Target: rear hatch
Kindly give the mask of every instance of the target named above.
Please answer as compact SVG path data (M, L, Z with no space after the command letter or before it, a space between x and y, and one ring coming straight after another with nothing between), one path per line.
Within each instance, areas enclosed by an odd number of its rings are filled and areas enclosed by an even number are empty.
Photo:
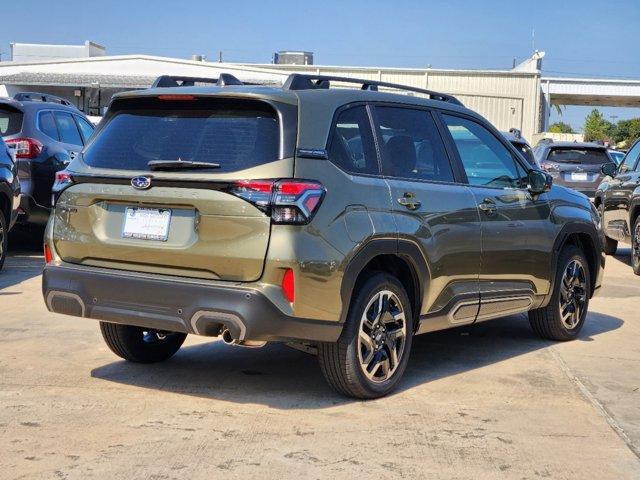
M560 180L577 188L584 187L589 187L600 182L602 177L601 172L601 166L605 163L612 162L603 148L575 147L556 147L551 149L545 162L545 168L550 171L558 172Z
M296 108L294 104L240 97L173 95L116 98L99 130L85 150L69 167L73 183L60 194L56 204L54 226L54 247L65 262L125 270L234 281L255 281L261 276L270 236L271 220L261 204L265 182L255 181L261 179L285 178L293 176L293 151L295 144Z

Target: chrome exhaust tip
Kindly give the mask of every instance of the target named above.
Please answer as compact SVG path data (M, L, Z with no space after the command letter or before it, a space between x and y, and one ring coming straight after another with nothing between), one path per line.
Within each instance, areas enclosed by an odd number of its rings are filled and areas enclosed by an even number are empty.
M239 340L234 338L228 328L224 327L221 333L222 340L225 344L239 346L249 348L260 348L266 345L267 341L263 341Z

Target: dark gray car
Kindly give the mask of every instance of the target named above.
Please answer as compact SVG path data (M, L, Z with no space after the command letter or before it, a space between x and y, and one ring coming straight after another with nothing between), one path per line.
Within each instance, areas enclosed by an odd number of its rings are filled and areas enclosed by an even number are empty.
M86 116L65 99L46 94L25 92L17 94L12 98L0 98L0 135L8 145L14 149L18 170L18 175L21 186L21 196L18 221L24 223L45 225L47 221L51 205L51 192L57 172L63 169L78 154L95 129Z
M7 250L7 236L16 219L19 198L20 188L17 178L17 172L15 163L12 154L0 136L0 271L5 261Z
M554 178L554 183L571 188L593 198L598 187L603 177L601 170L602 165L613 161L604 146L595 143L561 142L551 142L537 145L533 152L541 168L550 174Z

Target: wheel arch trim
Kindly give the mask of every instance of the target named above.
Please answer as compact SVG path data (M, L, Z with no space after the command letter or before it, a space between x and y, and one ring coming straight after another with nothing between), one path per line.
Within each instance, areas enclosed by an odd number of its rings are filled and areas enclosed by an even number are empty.
M558 264L558 259L561 251L570 236L575 234L588 235L594 246L596 252L593 252L595 261L595 270L592 274L591 283L591 296L593 296L595 290L599 287L598 283L598 279L604 266L604 258L602 241L595 226L584 222L572 222L564 225L556 237L553 247L551 264L550 288L548 293L541 306L547 305L554 291ZM584 252L585 256L589 252Z
M416 285L415 302L419 310L429 278L429 272L428 263L422 251L416 243L408 239L386 238L375 238L365 241L348 262L344 271L341 287L342 310L339 322L343 323L346 319L357 278L371 261L375 258L382 255L392 255L406 261L415 277L411 279ZM413 312L415 318L419 317L420 311Z

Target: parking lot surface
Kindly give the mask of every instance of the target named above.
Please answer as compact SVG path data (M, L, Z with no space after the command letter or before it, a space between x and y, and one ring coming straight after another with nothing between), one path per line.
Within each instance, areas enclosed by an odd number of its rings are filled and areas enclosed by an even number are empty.
M210 479L215 478L475 478L536 479L541 478L640 479L640 280L627 264L628 250L621 249L619 257L609 257L602 294L592 301L588 320L578 341L560 344L539 340L530 329L525 315L418 337L401 388L385 399L363 402L341 398L327 387L314 357L279 344L259 349L232 347L211 339L191 336L173 360L157 365L131 365L114 356L101 340L97 322L47 313L40 293L41 256L26 249L12 255L0 277L0 478Z

